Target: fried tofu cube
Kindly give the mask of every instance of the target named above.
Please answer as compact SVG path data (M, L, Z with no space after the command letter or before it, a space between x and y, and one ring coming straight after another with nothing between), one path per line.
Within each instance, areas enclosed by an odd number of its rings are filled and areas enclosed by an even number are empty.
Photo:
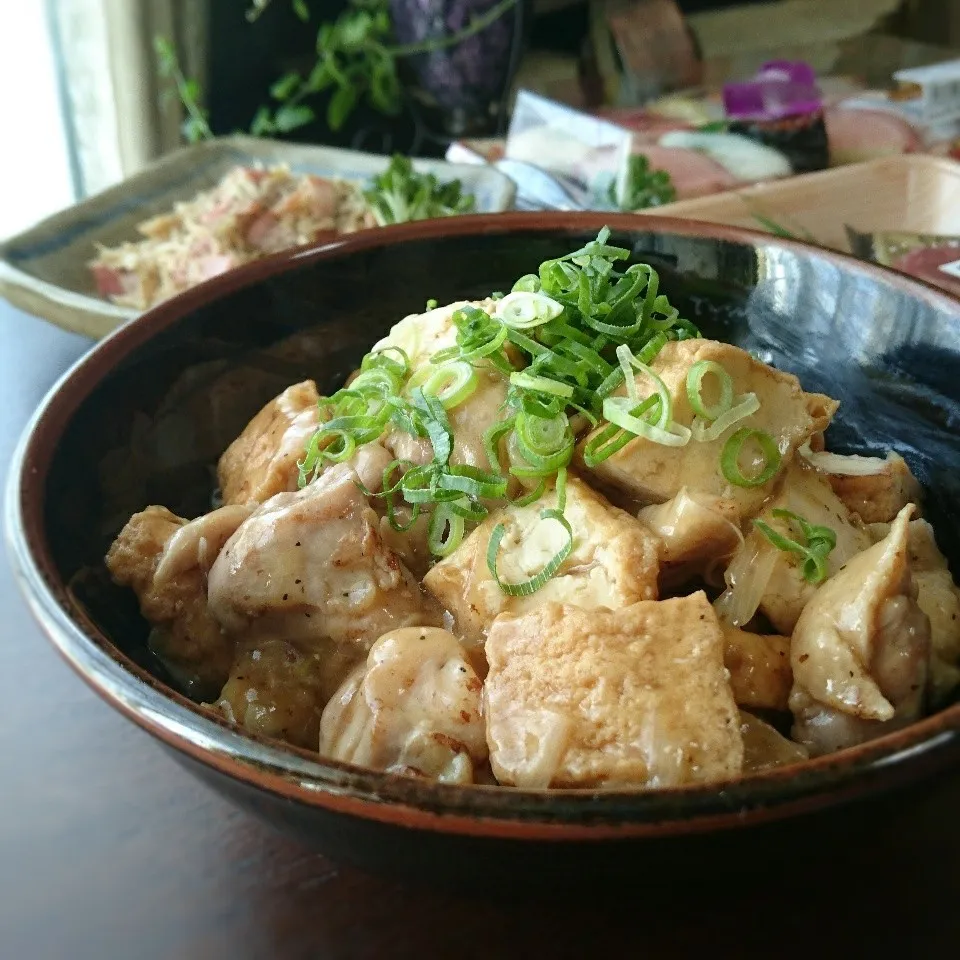
M813 464L824 472L834 492L852 513L856 513L864 523L891 522L907 503L919 503L922 491L919 483L902 457L891 451L885 459L829 454L814 455ZM867 473L833 472L849 469L862 469L865 464L874 468L875 472Z
M825 429L839 404L825 395L805 393L794 375L777 370L753 358L749 353L731 345L704 339L693 339L680 342L667 342L650 366L662 380L673 398L673 420L689 428L694 416L687 393L686 380L690 368L699 361L712 361L721 364L733 380L735 396L753 392L761 403L758 411L727 429L716 441L691 442L681 447L665 446L639 436L594 468L584 467L598 483L641 505L669 501L685 486L691 494L706 494L730 503L739 517L750 516L769 495L776 485L776 477L758 487L743 487L729 484L720 469L721 451L734 430L745 428L760 430L772 435L784 462L815 433ZM642 399L656 392L650 379L641 373L635 380ZM585 445L607 424L603 423L580 443L578 450L581 462ZM709 376L703 382L703 396L710 403ZM746 470L747 449L740 458Z
M523 582L535 576L565 544L568 534L556 520L540 518L542 509L556 507L556 492L551 491L527 507L509 506L489 516L452 554L435 565L424 578L424 585L454 617L462 637L479 644L496 617L503 613L523 614L551 600L573 604L586 609L605 608L615 609L657 596L657 539L638 520L610 504L574 475L567 479L565 515L574 533L573 549L558 571L542 588L526 598L505 594L488 569L487 550L492 532L500 522L506 526L496 565L502 582Z
M277 493L296 491L298 479L298 461L302 460L308 441L319 426L318 392L313 381L305 381L288 388L262 408L220 458L217 471L223 504L262 503Z
M704 593L700 592L687 597L662 601L642 601L616 611L590 610L551 602L521 616L502 615L495 621L485 646L490 669L485 684L487 736L493 770L500 783L529 788L621 786L656 788L727 780L741 773L743 754L739 715L723 663L724 636Z

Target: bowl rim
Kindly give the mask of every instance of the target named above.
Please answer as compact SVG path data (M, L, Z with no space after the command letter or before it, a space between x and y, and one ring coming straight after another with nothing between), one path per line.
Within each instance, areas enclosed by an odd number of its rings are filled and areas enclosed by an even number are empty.
M960 704L955 704L902 729L844 751L727 782L653 790L530 790L476 785L456 786L364 769L240 731L156 680L124 655L83 612L70 609L65 585L58 577L43 527L43 490L54 447L74 412L106 371L159 332L210 301L306 264L412 240L451 236L593 232L608 224L614 232L658 233L810 251L851 270L891 284L937 308L960 314L960 302L937 288L837 252L751 230L650 215L563 212L494 214L406 224L364 232L269 257L211 280L153 308L100 341L53 385L25 429L13 456L4 505L8 548L15 578L35 618L66 661L108 703L170 747L231 778L293 801L360 817L440 832L522 839L585 840L697 833L781 818L839 803L916 777L960 753Z

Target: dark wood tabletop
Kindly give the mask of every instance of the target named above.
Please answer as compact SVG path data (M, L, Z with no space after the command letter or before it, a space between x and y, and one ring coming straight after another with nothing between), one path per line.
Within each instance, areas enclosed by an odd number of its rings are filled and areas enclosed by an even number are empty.
M960 942L960 771L888 805L871 830L834 834L801 863L784 862L780 870L733 883L727 876L704 877L693 893L675 876L668 886L637 863L637 886L607 900L468 895L419 889L341 867L248 815L200 784L149 737L101 702L62 662L31 619L4 558L0 566L0 956L1 960L257 958L646 956L830 957L957 956ZM0 304L0 461L6 466L19 433L45 392L90 343ZM862 815L861 807L843 813L852 827ZM749 863L752 840L743 834L743 859Z

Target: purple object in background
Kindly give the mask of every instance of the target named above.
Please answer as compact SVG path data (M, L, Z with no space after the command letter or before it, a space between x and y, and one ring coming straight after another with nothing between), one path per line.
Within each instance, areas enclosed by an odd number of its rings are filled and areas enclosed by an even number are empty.
M447 133L452 136L481 135L495 132L502 117L504 103L518 62L522 33L524 0L518 1L484 29L459 44L413 57L408 60L423 98L440 108ZM396 40L403 45L428 43L465 30L476 17L489 12L503 0L391 0L390 7Z
M806 63L777 60L765 63L751 81L723 85L723 98L726 115L731 119L744 120L774 120L794 115L814 113L823 108L822 98L813 69Z
M829 142L824 119L822 95L817 85L814 71L808 63L778 60L765 63L750 81L724 85L723 97L729 132L741 134L780 151L789 161L796 174L824 169L829 164Z

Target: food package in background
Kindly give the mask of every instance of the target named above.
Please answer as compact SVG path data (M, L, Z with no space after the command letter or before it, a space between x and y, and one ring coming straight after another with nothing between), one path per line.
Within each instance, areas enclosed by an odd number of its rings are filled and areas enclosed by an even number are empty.
M743 134L784 154L797 174L825 169L830 162L823 100L813 68L803 61L776 60L765 63L751 80L727 84L723 88L724 105L730 132Z
M569 180L578 188L600 198L626 167L630 156L632 137L629 130L525 90L519 90L506 140L505 157L534 165L557 177Z
M484 139L467 139L455 141L450 144L445 154L445 158L448 162L480 165L488 163L493 163L502 158L504 154L505 142L502 138L488 138Z
M910 232L890 231L862 233L847 225L846 229L852 252L857 256L897 270L942 288L955 295L960 296L960 235L919 234Z

